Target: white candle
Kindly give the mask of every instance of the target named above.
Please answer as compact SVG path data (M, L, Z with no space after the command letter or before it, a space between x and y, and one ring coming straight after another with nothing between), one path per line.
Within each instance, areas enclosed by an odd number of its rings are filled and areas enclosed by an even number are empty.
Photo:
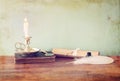
M24 32L25 38L28 37L29 37L28 32L29 22L28 24L27 18L24 18Z

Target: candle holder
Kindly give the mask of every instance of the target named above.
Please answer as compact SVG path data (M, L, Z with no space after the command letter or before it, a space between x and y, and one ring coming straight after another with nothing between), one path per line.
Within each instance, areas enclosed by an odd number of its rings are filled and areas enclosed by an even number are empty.
M31 48L30 45L30 39L33 37L25 37L24 40L25 38L25 43L19 42L18 41L15 45L16 50L16 54L18 54L17 57L34 57L38 55L36 54L40 52L40 50L36 48Z
M24 48L25 52L29 52L33 49L30 47L30 39L33 37L25 37L25 50Z
M15 44L16 52L30 52L39 51L30 47L30 39L33 37L25 37L25 44L21 42L16 42Z

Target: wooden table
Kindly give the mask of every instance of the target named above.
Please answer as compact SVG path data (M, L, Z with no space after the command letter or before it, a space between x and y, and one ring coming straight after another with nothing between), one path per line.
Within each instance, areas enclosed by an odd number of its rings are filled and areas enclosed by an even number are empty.
M68 62L70 62L74 60L72 59L58 58L57 57L56 62L50 63L30 64L15 64L14 61L14 57L10 56L1 56L0 59L0 81L120 81L120 56L113 56L111 57L115 59L115 62L111 64L105 65L95 65L87 64L75 65Z

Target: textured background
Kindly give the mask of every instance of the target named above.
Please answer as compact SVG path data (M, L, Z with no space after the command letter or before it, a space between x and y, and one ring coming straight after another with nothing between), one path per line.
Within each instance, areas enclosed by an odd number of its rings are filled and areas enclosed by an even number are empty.
M103 55L120 55L120 0L0 0L0 55L14 55L15 49L14 44L18 41L24 42L24 36L23 29L24 17L27 16L30 25L29 28L30 35L32 36L31 42L31 46L46 50L50 50L53 48L65 48L72 49L79 48L83 50L98 50Z

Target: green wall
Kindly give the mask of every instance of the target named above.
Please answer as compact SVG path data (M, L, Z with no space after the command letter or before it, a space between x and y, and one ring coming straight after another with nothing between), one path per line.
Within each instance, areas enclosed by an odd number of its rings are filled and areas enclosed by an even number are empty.
M46 50L50 50L53 48L63 48L72 49L79 48L83 50L98 50L103 55L120 55L120 0L0 0L0 55L14 55L15 49L14 44L19 41L24 42L24 36L23 29L24 17L27 16L29 23L29 32L32 37L31 42L31 46L34 47Z

